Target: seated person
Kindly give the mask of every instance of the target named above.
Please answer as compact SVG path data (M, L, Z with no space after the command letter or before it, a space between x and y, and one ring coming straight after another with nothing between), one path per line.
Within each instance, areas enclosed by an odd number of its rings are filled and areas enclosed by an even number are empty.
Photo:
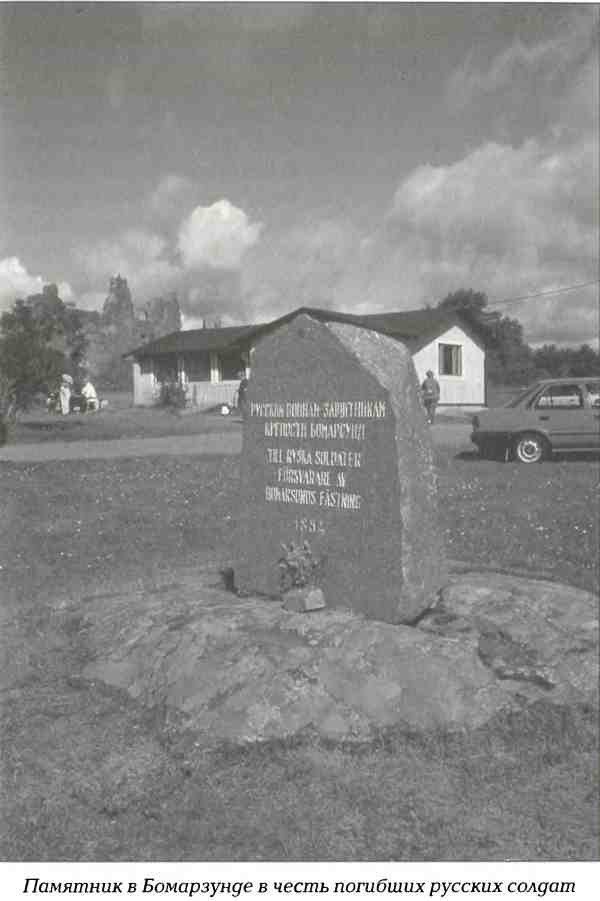
M96 390L91 382L87 379L81 391L81 394L85 401L85 411L97 411L99 406L98 402L98 398Z
M588 401L589 406L595 408L600 406L600 384L593 383L587 385Z

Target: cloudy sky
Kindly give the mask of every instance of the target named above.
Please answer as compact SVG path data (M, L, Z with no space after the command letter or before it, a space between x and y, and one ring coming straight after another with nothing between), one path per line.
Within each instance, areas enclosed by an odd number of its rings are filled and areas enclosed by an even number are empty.
M599 119L598 7L585 4L418 4L0 3L0 309L51 280L61 285L62 296L90 309L101 307L111 274L127 276L136 302L176 289L189 326L218 315L225 323L262 321L304 304L360 312L418 308L462 287L485 291L491 302L598 280L598 151ZM592 342L598 335L598 285L498 308L522 319L529 341Z

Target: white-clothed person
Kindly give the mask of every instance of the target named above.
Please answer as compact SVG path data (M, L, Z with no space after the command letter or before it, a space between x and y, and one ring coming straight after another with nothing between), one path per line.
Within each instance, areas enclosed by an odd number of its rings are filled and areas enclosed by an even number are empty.
M87 380L82 388L81 393L85 400L86 411L97 410L98 408L98 398L96 390L91 381Z
M68 375L63 375L59 391L60 406L62 415L67 415L70 413L70 409L71 387L73 383L73 379Z

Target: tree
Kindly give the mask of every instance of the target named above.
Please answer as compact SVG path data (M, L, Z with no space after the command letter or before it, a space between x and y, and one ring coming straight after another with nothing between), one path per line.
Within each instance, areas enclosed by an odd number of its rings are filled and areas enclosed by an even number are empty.
M66 372L76 377L80 374L86 344L80 320L76 310L66 306L58 295L55 285L44 286L42 294L30 296L25 300L20 299L0 317L0 416L9 418L28 408L40 392L48 393L58 382L62 373Z
M492 383L525 385L535 377L535 367L530 346L524 341L522 324L517 320L506 316L499 317L489 324L491 335L489 342L489 349L487 365L488 377Z
M459 313L476 326L482 326L485 322L485 309L487 305L487 297L485 293L468 289L460 289L447 295L443 300L438 303L438 308Z
M61 300L56 284L50 284L43 287L42 294L29 296L26 302L32 309L36 320L44 327L50 330L51 336L51 343L65 354L65 371L74 376L79 376L83 364L87 343L81 313L73 307L68 306Z
M570 368L570 375L577 377L597 376L600 375L600 352L596 351L588 344L583 344L578 348L569 348L568 353Z
M588 344L584 344L577 348L569 347L558 347L554 344L546 344L536 349L533 353L533 359L538 377L575 377L600 376L600 352L596 351Z

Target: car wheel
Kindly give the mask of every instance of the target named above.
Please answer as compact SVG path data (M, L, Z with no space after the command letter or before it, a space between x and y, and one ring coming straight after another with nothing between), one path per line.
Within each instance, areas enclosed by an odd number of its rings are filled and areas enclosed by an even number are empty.
M534 433L525 433L517 437L514 446L514 454L519 463L536 463L540 462L548 456L548 445L546 440L538 434Z

